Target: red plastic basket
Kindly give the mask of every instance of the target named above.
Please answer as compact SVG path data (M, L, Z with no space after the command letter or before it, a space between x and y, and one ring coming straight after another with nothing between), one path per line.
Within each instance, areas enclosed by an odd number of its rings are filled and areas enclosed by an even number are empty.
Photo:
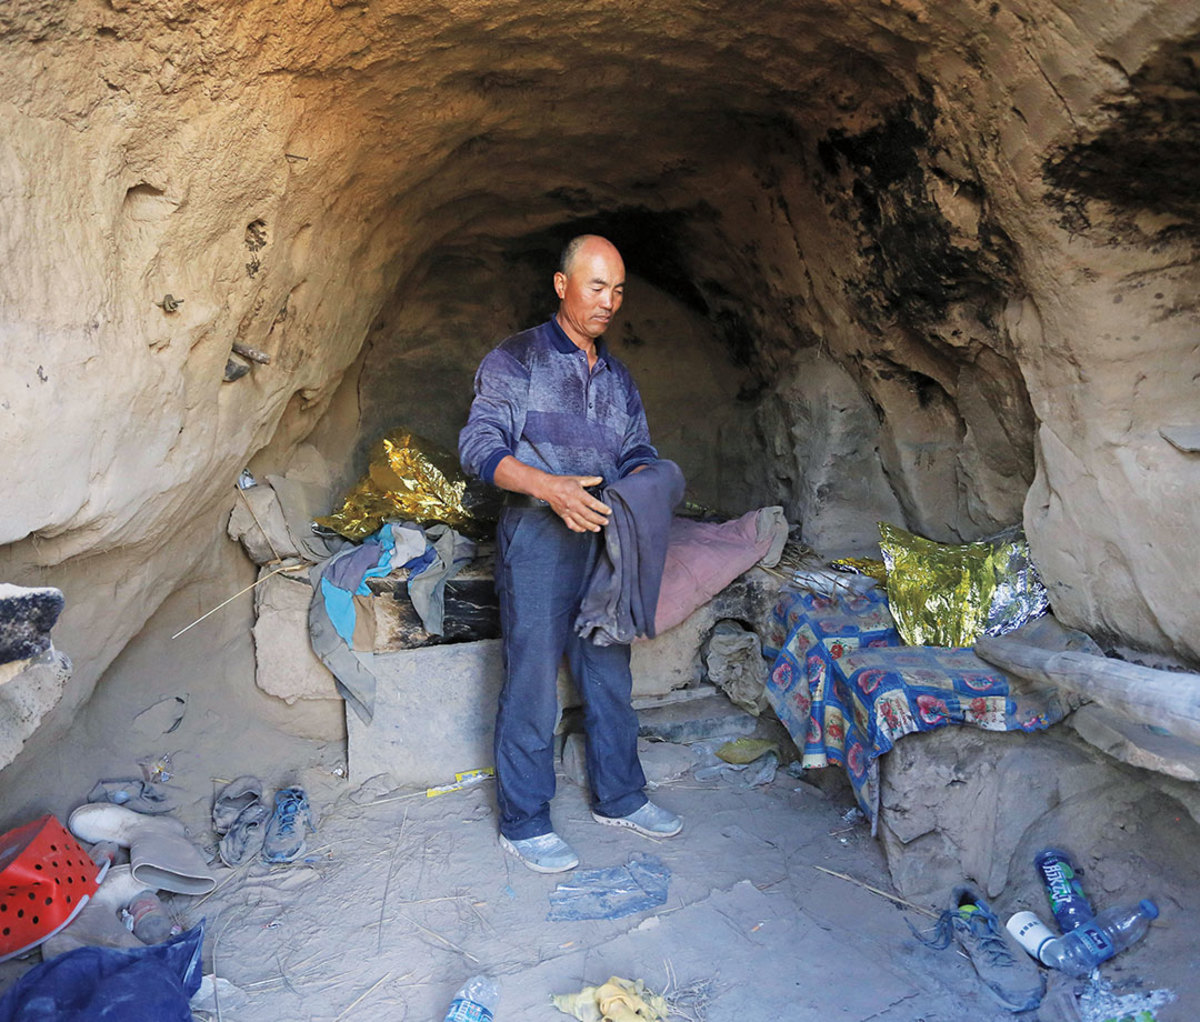
M0 961L19 955L35 947L69 924L97 890L105 872L53 815L47 815L0 836Z

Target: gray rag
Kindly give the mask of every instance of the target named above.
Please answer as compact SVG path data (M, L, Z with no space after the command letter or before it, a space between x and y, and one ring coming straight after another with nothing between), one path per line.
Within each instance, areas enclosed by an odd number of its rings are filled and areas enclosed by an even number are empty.
M375 675L366 668L337 632L326 610L325 602L321 595L321 578L325 567L329 562L314 566L310 571L310 580L314 593L309 608L309 636L313 651L334 676L336 688L363 723L370 723L373 716L377 681Z
M638 635L654 637L657 606L673 511L683 497L685 478L676 463L661 459L605 488L601 498L612 510L609 524L604 528L604 544L581 603L575 626L576 633L600 646L631 643Z
M434 635L444 635L444 587L476 554L476 543L443 524L436 524L425 529L425 537L437 554L431 564L408 581L408 595L426 631Z

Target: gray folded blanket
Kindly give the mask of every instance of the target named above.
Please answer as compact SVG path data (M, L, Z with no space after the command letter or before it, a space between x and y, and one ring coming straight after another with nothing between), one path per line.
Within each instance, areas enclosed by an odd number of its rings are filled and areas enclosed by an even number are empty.
M684 494L685 480L676 463L661 459L605 488L601 498L613 511L604 533L604 545L586 590L575 624L576 633L600 646L631 643L638 635L653 637L656 608L669 539L672 514Z

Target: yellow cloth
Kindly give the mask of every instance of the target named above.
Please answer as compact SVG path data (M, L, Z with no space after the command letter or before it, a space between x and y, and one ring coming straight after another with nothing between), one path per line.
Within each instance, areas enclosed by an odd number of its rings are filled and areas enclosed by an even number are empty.
M746 737L742 737L731 741L727 742L717 749L715 754L724 761L731 764L748 764L753 762L770 750L778 753L778 744L767 739L754 739Z
M559 1011L573 1016L581 1022L666 1022L669 1011L666 999L645 989L644 981L640 979L633 981L614 976L602 985L586 987L578 994L553 995L552 1002Z

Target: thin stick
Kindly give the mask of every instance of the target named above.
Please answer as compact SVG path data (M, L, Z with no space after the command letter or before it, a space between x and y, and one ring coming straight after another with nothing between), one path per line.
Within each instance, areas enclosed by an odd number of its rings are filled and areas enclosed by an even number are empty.
M377 935L377 955L382 953L382 940L386 903L397 856L407 819L408 809L407 806L398 829L397 835L389 862L388 871L381 899L380 914Z
M228 877L223 880L210 891L197 901L190 903L188 907L189 911L193 911L212 897L226 885L231 881L236 878L237 874L243 870L255 860L251 858L242 863L233 869Z
M259 364L268 365L271 361L271 356L263 351L248 346L238 341L234 341L231 346L233 352L249 360Z
M272 542L268 533L262 524L241 487L235 487L238 494L272 552L277 561L282 561L282 558Z
M219 933L215 936L212 947L213 979L213 993L214 1005L216 1010L217 1022L223 1022L218 989L218 973L217 950L220 940L233 921L232 917L227 920Z
M304 564L284 565L258 580L224 601L173 635L171 639L177 638L231 602L238 597L251 590L261 583L281 572L288 571L293 571L303 568Z
M367 803L362 804L363 808L421 797L426 797L424 790L401 795L377 799Z
M337 1016L334 1022L339 1022L355 1007L363 1000L383 983L392 976L390 971L369 988L365 991L353 1002Z
M398 912L397 914L418 929L441 941L452 949L457 951L478 964L480 960L460 946L456 944L434 931L418 923L403 913Z
M813 868L829 875L839 878L863 888L892 902L902 905L936 920L939 915L921 906L911 902L901 897L866 883L852 876L822 867L814 864Z

